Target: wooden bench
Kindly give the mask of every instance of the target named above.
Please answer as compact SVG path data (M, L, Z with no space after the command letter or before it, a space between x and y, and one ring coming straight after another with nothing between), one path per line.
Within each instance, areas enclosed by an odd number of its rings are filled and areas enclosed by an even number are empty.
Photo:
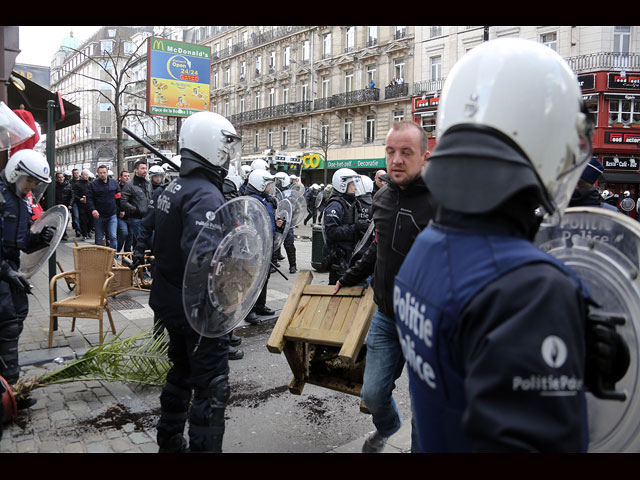
M309 383L354 395L359 396L362 385L366 352L365 340L376 306L373 300L373 291L371 287L342 287L337 294L333 295L334 285L310 285L313 278L311 271L303 271L298 274L291 291L267 343L268 350L273 353L284 353L294 375L289 387L290 393L301 394L305 383Z

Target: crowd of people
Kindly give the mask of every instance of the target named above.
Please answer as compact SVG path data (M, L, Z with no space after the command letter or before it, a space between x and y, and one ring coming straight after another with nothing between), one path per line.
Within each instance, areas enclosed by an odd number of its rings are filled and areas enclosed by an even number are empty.
M326 271L336 294L343 286L372 285L376 308L366 339L366 362L361 395L376 428L363 443L362 452L380 452L403 422L393 397L396 381L406 365L409 378L412 452L586 452L590 443L586 393L603 384L613 389L630 366L628 346L612 324L590 321L595 301L582 281L564 264L533 244L542 221L562 216L567 205L605 205L596 185L604 169L591 153L592 124L574 74L558 53L536 42L502 38L476 47L455 64L444 85L438 109L438 144L431 153L422 127L411 121L393 122L385 139L386 168L371 179L345 167L334 172L330 186L312 184L305 193L308 215L303 223L322 224L324 244L321 271ZM189 325L182 303L182 283L187 257L201 228L222 205L239 195L250 196L266 208L273 235L284 233L285 223L278 215L275 188L285 189L299 179L271 173L266 162L257 161L243 169L239 165L241 139L231 122L214 112L198 112L185 119L179 139L180 175L167 188L161 177L157 185L143 161L114 181L106 167L99 167L93 182L86 171L57 176L61 202L71 210L75 235L86 239L93 228L96 241L117 249L130 247L138 264L149 247L156 259L149 301L157 324L168 331L171 367L161 393L157 440L161 452L221 452L225 427L224 411L230 395L229 362L240 340L231 333L215 337L202 336ZM17 338L28 308L27 287L20 279L17 252L40 248L52 240L51 230L30 236L26 216L4 216L0 338L1 374L16 379ZM30 150L12 156L0 179L6 213L27 208L18 200L39 184L50 182L45 161ZM274 312L265 305L269 274L247 320ZM294 240L283 241L292 273L296 271ZM274 250L273 265L285 257Z

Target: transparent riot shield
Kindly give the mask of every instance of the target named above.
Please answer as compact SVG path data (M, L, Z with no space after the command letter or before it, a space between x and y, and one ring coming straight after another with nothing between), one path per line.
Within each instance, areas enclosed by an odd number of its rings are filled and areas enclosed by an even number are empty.
M321 191L317 194L315 204L316 209L320 207L324 198L324 191L325 190Z
M292 216L291 227L292 228L298 225L303 221L306 216L307 212L307 207L306 200L304 196L304 190L294 189L289 188L289 189L283 191L283 198L288 199L291 203L293 208L292 212Z
M33 224L30 229L32 233L40 233L45 226L50 226L55 227L55 232L51 241L48 246L28 254L22 251L20 255L20 273L28 279L41 268L49 259L57 248L65 232L69 215L68 209L63 205L55 205L44 212Z
M282 232L276 231L273 237L273 252L278 251L292 226L293 207L291 203L288 199L284 198L279 201L275 213L275 217L284 221L284 228Z
M536 244L571 268L586 285L591 295L600 306L597 313L607 318L618 318L620 323L617 329L627 343L630 351L631 361L626 374L616 385L616 391L624 394L624 401L601 399L587 392L590 452L640 452L640 396L638 391L640 383L639 360L640 310L640 224L626 215L596 207L573 207L566 210L558 226L542 226L535 240Z
M269 269L272 253L273 237L270 217L261 202L249 196L241 196L228 201L211 216L198 235L189 254L183 280L183 307L190 326L201 335L208 337L218 337L229 333L246 317L256 301L264 284Z

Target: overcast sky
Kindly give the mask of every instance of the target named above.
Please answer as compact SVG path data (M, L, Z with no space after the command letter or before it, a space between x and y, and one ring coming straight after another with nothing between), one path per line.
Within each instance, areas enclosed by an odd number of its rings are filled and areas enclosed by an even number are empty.
M82 41L86 40L101 27L99 26L19 26L19 47L21 51L16 59L16 63L36 65L49 67L53 57L58 50L63 40L73 32L73 36Z

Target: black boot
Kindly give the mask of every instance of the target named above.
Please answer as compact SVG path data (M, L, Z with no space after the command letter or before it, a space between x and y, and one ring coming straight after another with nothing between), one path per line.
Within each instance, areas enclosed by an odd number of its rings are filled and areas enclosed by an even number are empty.
M239 360L243 358L244 357L244 353L242 350L238 349L235 347L230 345L228 350L229 354L229 360Z
M238 336L235 335L234 332L231 332L230 337L230 345L235 347L239 346L242 342L242 338Z

